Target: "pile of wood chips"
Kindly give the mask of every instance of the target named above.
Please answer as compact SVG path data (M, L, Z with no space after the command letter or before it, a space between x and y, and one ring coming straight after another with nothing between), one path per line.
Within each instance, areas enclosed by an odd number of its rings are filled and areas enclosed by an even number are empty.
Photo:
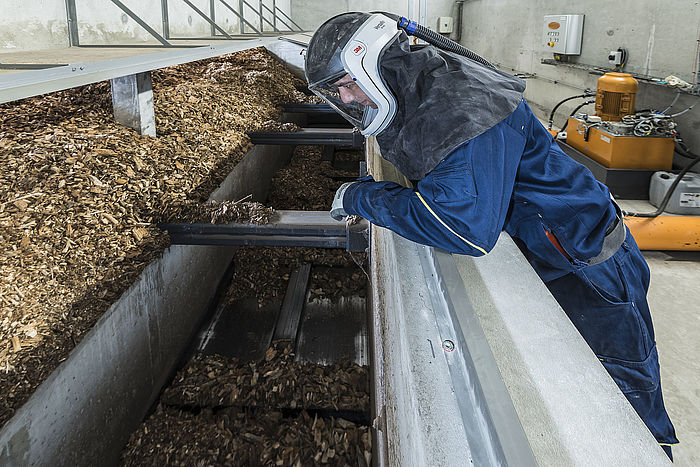
M233 223L256 224L268 224L274 215L274 210L258 202L241 201L224 201L220 202L212 200L205 203L194 203L191 205L186 205L169 217L169 221L173 221L181 223L203 223L220 224Z
M284 417L280 411L261 411L231 407L215 411L210 409L191 411L161 405L132 436L122 458L123 466L154 466L158 465L179 466L316 466L323 465L355 467L369 467L371 463L371 435L368 426L359 426L340 418L325 419L311 416L305 411L294 417Z
M234 274L228 289L225 294L224 303L233 303L248 297L257 297L259 308L264 306L275 300L281 300L284 296L291 273L304 263L337 268L341 268L346 275L342 281L348 281L348 287L355 291L366 288L366 279L361 277L356 265L366 263L366 253L352 253L342 250L315 248L287 247L239 247L234 254ZM350 267L355 269L347 274Z
M282 342L269 347L264 359L258 362L243 362L218 356L198 356L180 370L162 396L155 412L133 433L122 455L123 465L286 465L308 465L369 466L371 462L371 435L368 427L334 416L320 418L314 409L357 412L369 410L369 386L367 369L348 362L328 366L294 362L291 344Z
M298 146L295 150L289 165L276 173L272 180L268 203L276 209L281 210L289 209L296 210L329 211L335 192L342 183L334 180L332 176L357 176L359 172L350 172L334 169L329 161L322 161L322 151L320 146Z
M367 367L359 366L351 362L338 362L328 366L310 363L295 362L291 344L282 341L268 348L264 360L257 362L244 362L219 356L203 356L193 359L180 371L161 397L161 403L169 406L178 407L214 408L231 406L256 407L271 409L325 409L339 411L369 411L369 391Z
M149 262L160 255L168 239L154 225L186 202L203 202L251 146L244 133L279 115L278 103L305 101L306 97L296 89L303 84L262 48L155 71L153 76L157 137L141 136L113 121L109 84L105 82L0 105L0 240L5 246L0 254L0 424L4 423L82 338L102 313L125 291Z
M257 132L297 132L301 130L301 127L295 123L291 122L281 122L274 120L268 120L255 130Z

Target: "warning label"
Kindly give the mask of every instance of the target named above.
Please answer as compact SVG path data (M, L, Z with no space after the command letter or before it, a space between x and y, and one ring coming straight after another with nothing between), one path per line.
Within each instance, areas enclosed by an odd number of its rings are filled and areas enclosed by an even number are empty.
M690 192L686 193L680 193L679 203L681 207L700 207L700 192Z

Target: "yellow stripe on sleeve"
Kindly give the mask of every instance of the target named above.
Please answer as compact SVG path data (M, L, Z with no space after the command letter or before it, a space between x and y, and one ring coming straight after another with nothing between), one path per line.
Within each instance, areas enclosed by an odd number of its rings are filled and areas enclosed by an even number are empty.
M451 228L439 217L437 215L430 207L426 202L420 193L416 191L416 194L420 200L431 214L448 230L453 234L473 248L476 249L484 254L487 254L487 251L480 247L474 244L460 235Z

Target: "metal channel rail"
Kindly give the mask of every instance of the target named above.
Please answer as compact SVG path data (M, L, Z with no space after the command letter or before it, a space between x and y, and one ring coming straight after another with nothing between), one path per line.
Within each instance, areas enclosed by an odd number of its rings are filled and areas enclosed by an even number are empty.
M365 219L355 223L333 220L327 212L277 210L269 224L207 224L203 223L183 224L161 224L159 227L167 231L172 244L189 245L246 246L297 246L327 248L344 248L348 251L365 251L368 245L368 230L369 224Z
M222 43L213 45L114 59L96 62L74 63L68 65L9 74L0 76L0 103L16 100L126 76L222 55L275 43L280 40L281 36L275 36Z

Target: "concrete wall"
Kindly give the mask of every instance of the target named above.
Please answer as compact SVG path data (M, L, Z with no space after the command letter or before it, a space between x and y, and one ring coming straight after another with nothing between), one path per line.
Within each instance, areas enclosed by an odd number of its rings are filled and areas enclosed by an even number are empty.
M37 0L30 2L22 0L0 0L2 15L0 26L0 51L62 48L69 46L66 7L65 0ZM81 45L132 44L145 41L155 42L154 38L110 0L75 0L80 40ZM211 37L211 25L182 0L168 0L167 9L171 38ZM241 33L239 19L219 0L191 0L192 4L207 15L211 15L213 5L215 22L230 35ZM158 33L164 35L161 1L122 0L123 4L137 15ZM259 30L261 21L258 12L244 5L245 19ZM289 15L291 0L275 0L276 6ZM239 0L223 0L239 12ZM263 22L263 31L273 31L272 25ZM280 30L289 29L279 20L276 27ZM264 4L273 10L273 0L264 0ZM265 17L272 23L272 14L263 9ZM258 7L260 1L248 1L253 6ZM250 27L245 26L245 32L253 32Z
M0 51L10 51L34 48L43 48L34 46L42 43L46 44L55 43L54 47L59 46L67 46L69 42L65 2L61 0L37 0L32 3L32 8L27 8L27 2L23 0L1 0L0 5Z
M312 31L330 17L348 11L385 11L405 16L418 20L421 13L421 7L424 3L425 19L423 25L431 29L435 30L437 26L437 17L442 16L454 16L456 9L453 0L401 0L397 1L385 0L339 0L335 1L319 0L291 0L291 6L292 18L302 27L306 30Z

